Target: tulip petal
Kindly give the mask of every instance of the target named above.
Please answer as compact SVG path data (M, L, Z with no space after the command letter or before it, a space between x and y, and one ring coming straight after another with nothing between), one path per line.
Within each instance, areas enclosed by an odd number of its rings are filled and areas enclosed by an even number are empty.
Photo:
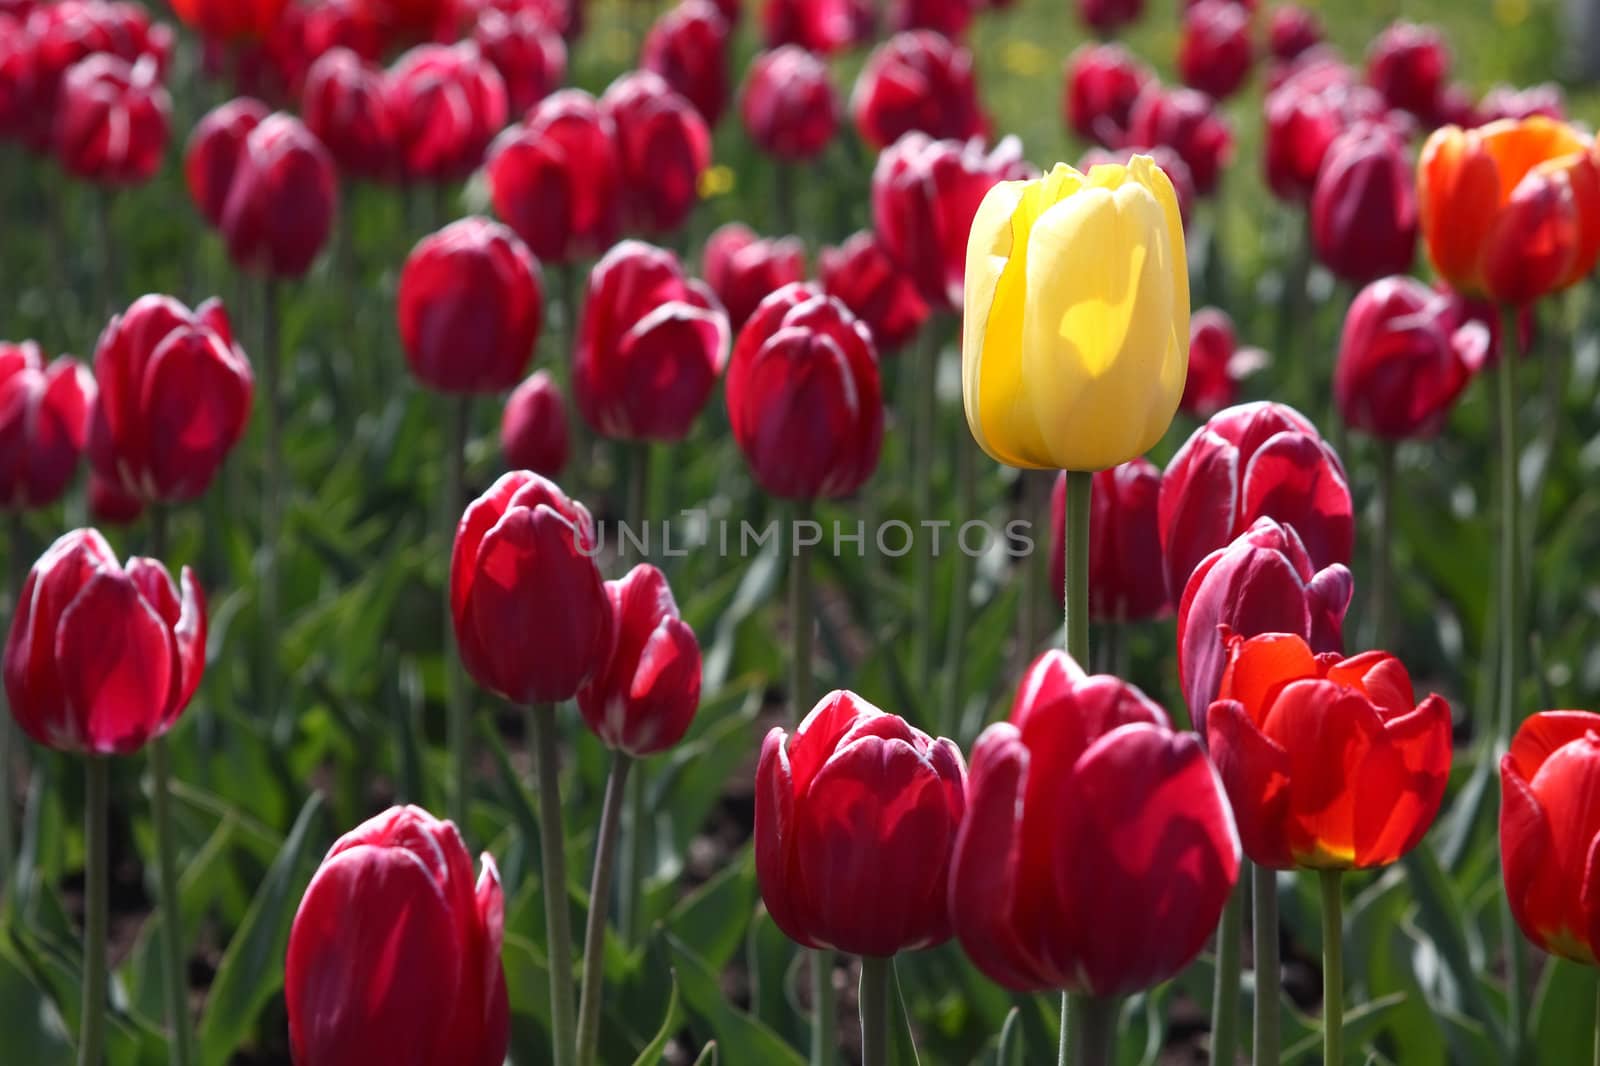
M1211 551L1224 547L1233 539L1239 510L1240 452L1235 444L1209 427L1203 427L1182 446L1167 468L1160 497L1159 518L1163 550L1166 557L1169 596L1181 596L1191 574Z
M1286 679L1313 677L1318 673L1316 660L1303 638L1295 634L1267 633L1236 643L1220 687L1221 698L1238 701L1248 713L1261 716L1258 726L1263 724L1276 692Z
M1290 762L1288 752L1260 732L1241 704L1231 699L1213 703L1206 714L1209 750L1230 799L1244 851L1256 863L1278 869L1292 869L1296 863L1285 829L1289 815Z
M1526 719L1518 729L1507 755L1519 775L1526 781L1532 780L1545 761L1556 751L1570 743L1581 739L1590 732L1600 733L1600 715L1585 711L1567 710L1539 712Z
M1451 761L1451 715L1446 701L1432 694L1411 712L1385 722L1382 738L1359 769L1352 786L1356 797L1356 863L1361 867L1387 865L1415 847L1433 823L1445 793Z
M1316 437L1288 430L1267 440L1252 456L1245 471L1241 491L1241 513L1247 515L1269 515L1296 529L1315 567L1349 562L1354 538L1353 504L1344 472L1326 444Z
M764 740L756 773L754 843L757 877L764 903L775 924L789 937L807 948L819 947L810 939L800 916L809 911L809 903L804 897L804 883L794 860L795 784L786 747L787 735L781 727L773 727Z
M176 683L176 652L172 634L158 612L143 598L134 582L122 569L107 567L90 579L62 615L55 641L55 655L60 666L63 691L90 750L98 754L127 753L137 749L158 732L166 719Z
M1561 870L1553 860L1554 848L1549 821L1527 781L1519 772L1511 755L1501 759L1502 802L1499 823L1502 868L1507 898L1512 913L1523 933L1539 948L1550 952L1553 940L1562 935L1565 893Z
M1381 721L1372 706L1360 693L1324 680L1296 680L1277 693L1260 731L1288 753L1290 782L1289 843L1298 865L1314 868L1348 869L1358 862L1357 789L1362 782L1360 771L1375 747L1381 747L1379 759L1393 753L1383 742Z

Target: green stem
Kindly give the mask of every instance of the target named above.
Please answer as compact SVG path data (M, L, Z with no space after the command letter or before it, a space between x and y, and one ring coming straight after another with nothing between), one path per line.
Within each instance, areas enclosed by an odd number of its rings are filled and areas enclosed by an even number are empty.
M1371 619L1373 647L1387 648L1389 637L1393 573L1391 553L1394 497L1393 490L1395 478L1397 447L1393 441L1384 440L1379 443L1379 462L1376 518L1373 539Z
M812 953L811 966L813 1017L810 1066L830 1066L837 1061L837 1020L836 997L832 982L834 957L831 951L819 950Z
M443 601L447 688L448 736L453 771L450 798L451 818L464 835L468 830L467 822L470 804L470 754L469 737L470 701L459 657L456 652L449 574L444 581ZM468 393L447 399L447 449L445 457L445 484L441 504L441 525L445 541L444 558L448 557L464 507L465 456L470 414L471 397Z
M946 653L946 659L951 673L940 731L943 736L955 737L959 729L964 696L966 644L970 613L972 561L960 543L960 530L963 524L973 518L976 507L976 492L974 462L975 446L965 433L956 437L956 472L958 491L958 515L952 530L955 570L952 586L951 618Z
M1072 1061L1075 1066L1110 1066L1114 1059L1118 1002L1115 998L1103 998L1073 993L1071 1011L1073 1020L1072 1033Z
M859 996L859 1008L862 1036L862 1066L888 1066L889 976L893 961L889 958L863 956L861 960L861 976Z
M1092 474L1088 472L1067 471L1065 547L1065 642L1068 653L1086 670L1089 664L1088 558L1090 508L1092 488Z
M1061 998L1058 1058L1058 1066L1068 1066L1071 1062L1072 1042L1073 998L1068 992L1062 992Z
M805 547L795 546L791 548L789 618L793 643L790 667L791 722L797 725L811 709L813 694L812 659L813 655L812 644L814 614L809 552ZM797 535L799 524L810 519L812 508L811 501L797 501L794 507L790 536Z
M1503 311L1501 360L1497 372L1499 411L1501 496L1499 641L1501 656L1497 738L1502 746L1508 744L1514 730L1519 682L1519 580L1521 573L1519 514L1522 504L1518 474L1519 448L1518 441L1516 373L1520 359L1517 313L1513 307ZM1525 1033L1524 1003L1526 998L1526 948L1515 921L1505 921L1503 934L1508 978L1508 1023L1513 1064L1522 1062ZM1502 910L1509 915L1509 906L1502 897Z
M1267 867L1252 864L1253 897L1253 920L1252 931L1255 992L1253 1041L1255 1066L1275 1066L1279 1062L1281 981L1278 935L1278 909L1276 871Z
M911 383L917 400L916 437L914 455L915 525L933 519L934 507L933 477L937 436L937 369L942 330L938 321L932 321L925 327L923 348ZM925 544L919 535L915 546L916 662L919 677L928 677L934 668L935 564L931 541Z
M1324 1066L1343 1066L1343 992L1342 935L1342 870L1320 870L1319 874L1322 900L1323 968L1323 994Z
M1245 886L1241 883L1229 894L1216 935L1216 966L1214 974L1213 1005L1211 1024L1211 1062L1231 1066L1237 1059L1240 1006L1240 987L1242 972L1241 942Z
M4 689L0 685L0 906L7 904L11 898L11 884L16 865L16 844L12 817L13 777L13 761L19 748L15 743L15 727L8 709ZM26 575L27 555L25 544L26 532L20 510L7 510L5 515L8 579L4 594L13 604L19 596Z
M286 743L293 724L288 708L278 706L278 656L279 610L278 559L281 546L282 466L280 373L281 365L277 281L268 277L262 289L261 403L264 419L264 457L261 512L262 531L259 606L261 676L258 685L266 720L272 722L276 741Z
M1600 979L1596 980L1595 1025L1595 1033L1593 1055L1594 1066L1600 1066Z
M108 911L108 850L109 760L101 756L90 756L85 763L86 787L86 840L83 998L78 1066L102 1066L104 1054L105 1020L108 980L106 951Z
M176 844L171 807L171 760L166 736L154 738L149 747L149 762L152 779L153 816L157 845L164 976L169 1020L173 1039L170 1048L170 1062L175 1066L186 1066L194 1060L177 867Z
M592 873L584 942L577 1042L577 1066L592 1066L597 1061L599 1028L601 1014L607 915L619 824L629 770L634 761L626 752L618 751L614 753L606 787Z
M628 946L638 943L643 932L640 928L645 875L647 830L645 804L645 768L642 764L629 778L626 791L626 814L622 827L623 842L618 893L619 928ZM650 444L642 441L632 449L629 455L628 509L625 514L626 520L639 526L648 521Z
M554 705L534 707L533 738L538 780L540 835L544 906L547 931L554 1066L576 1066L576 1044L572 973L573 957L567 894L567 876L559 778L559 757Z

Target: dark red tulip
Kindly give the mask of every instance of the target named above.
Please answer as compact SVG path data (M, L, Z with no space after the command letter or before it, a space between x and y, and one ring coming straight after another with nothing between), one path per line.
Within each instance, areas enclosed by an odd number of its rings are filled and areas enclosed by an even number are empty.
M95 402L96 388L93 378L78 361L66 355L46 364L38 344L31 341L16 344L0 341L0 510L21 511L47 506L60 499L74 475L86 445L90 412Z
M1381 276L1406 272L1414 261L1419 222L1414 170L1399 136L1387 124L1359 123L1339 136L1329 147L1316 180L1310 204L1311 238L1318 260L1339 278L1360 284Z
M651 233L671 232L683 226L699 198L699 180L711 163L711 134L700 114L659 76L647 71L632 71L615 80L600 99L600 107L613 124L626 215L636 229Z
M1405 22L1397 22L1387 27L1372 43L1367 52L1367 81L1381 93L1392 108L1406 111L1420 118L1427 119L1435 115L1440 95L1450 74L1451 58L1448 47L1437 30L1431 27Z
M902 347L917 334L928 317L929 309L910 277L901 270L872 232L863 230L851 236L842 246L824 248L819 255L819 280L826 292L839 300L869 328L880 354L887 354Z
M1077 0L1076 7L1080 19L1089 28L1102 34L1111 33L1123 26L1137 21L1142 17L1144 0Z
M1190 319L1190 355L1184 392L1180 400L1180 410L1197 417L1206 418L1236 402L1239 379L1254 368L1258 361L1253 353L1239 351L1232 321L1223 310L1208 307L1195 312Z
M940 944L950 938L949 877L952 850L965 808L966 775L960 752L950 740L933 738L846 690L825 695L792 736L775 726L764 741L756 775L755 845L758 882L768 912L780 930L801 945L879 957Z
M892 0L889 9L890 29L896 33L913 30L928 30L957 41L965 35L982 0Z
M1316 653L1343 652L1343 623L1353 590L1353 578L1347 566L1337 562L1317 570L1294 528L1264 516L1230 544L1209 554L1190 576L1179 600L1177 624L1179 678L1196 730L1204 737L1206 711L1217 696L1229 655L1220 626L1245 639L1265 633L1294 633L1306 639Z
M121 4L98 0L60 0L32 10L24 26L32 62L31 113L23 133L25 142L33 151L44 152L52 147L61 109L57 101L66 72L79 62L98 54L109 54L134 65L147 56L153 60L158 77L172 49L172 33L164 26L150 22L144 9L135 4Z
M0 139L23 139L32 123L36 122L38 63L33 42L19 18L0 16Z
M555 31L569 44L575 41L583 32L585 0L454 0L460 24L469 25L484 13L494 11L509 15L528 14Z
M464 42L453 45L420 45L403 54L389 72L390 106L395 119L401 166L407 180L451 180L467 176L482 162L485 150L507 121L508 107L505 85L498 72L483 56L475 44Z
M871 37L874 20L873 10L868 0L764 0L762 18L766 45L770 50L793 44L813 54L825 56L862 44Z
M508 1001L501 952L504 929L504 899L494 859L486 852L480 857L481 871L474 885L471 858L455 826L416 807L393 807L338 839L307 886L291 925L283 979L291 1048L297 1066L375 1066L401 1062L421 1066L500 1066L510 1039Z
M472 36L483 55L499 72L505 84L510 113L520 115L557 88L565 78L567 67L567 49L558 31L533 12L525 11L514 15L491 9L480 14L473 27Z
M772 496L798 500L847 497L860 489L877 466L883 435L883 403L877 358L869 332L842 304L809 284L791 284L768 296L740 333L729 364L726 390L731 430L758 482Z
M369 6L392 36L404 40L425 40L442 39L449 36L457 17L457 0L367 0Z
M573 364L574 398L586 421L601 435L620 440L672 442L683 439L704 407L729 355L730 329L727 317L708 285L686 277L678 258L670 251L632 240L616 244L596 265L590 275Z
M271 113L265 104L252 98L242 97L224 103L204 116L192 131L185 150L184 173L190 196L203 218L213 226L220 226L237 167L249 135Z
M1131 145L1122 149L1114 150L1098 147L1090 149L1080 160L1078 169L1085 174L1094 166L1108 163L1127 166L1134 155L1148 155L1172 182L1182 221L1186 228L1191 217L1197 194L1191 172L1187 164L1173 149L1163 146L1147 146Z
M1143 91L1155 82L1154 73L1122 46L1114 43L1086 44L1072 54L1067 63L1063 108L1069 127L1082 138L1110 149L1116 149L1127 143L1127 132L1133 107Z
M481 217L468 217L420 240L408 257L400 277L397 298L400 335L412 373L425 386L440 392L462 394L501 392L520 382L533 355L542 322L543 298L539 265L522 242L508 227Z
M1341 461L1308 420L1290 406L1259 401L1228 408L1197 429L1169 463L1163 479L1160 503L1161 535L1169 592L1178 594L1205 557L1243 534L1260 517L1269 516L1296 529L1316 569L1350 560L1354 536L1352 497Z
M323 143L342 171L354 177L377 180L393 177L397 167L396 127L382 69L367 63L349 49L335 47L313 63L305 79L301 110L306 126Z
M1502 119L1521 119L1541 115L1560 121L1565 121L1566 115L1564 98L1560 86L1552 81L1519 89L1513 86L1501 85L1490 89L1476 107L1476 116L1479 123L1484 124Z
M1163 571L1157 511L1162 471L1143 457L1094 473L1091 505L1089 556L1089 617L1107 622L1132 622L1158 617L1170 609ZM1058 593L1064 589L1065 563L1064 539L1067 484L1064 472L1057 478L1052 496L1051 588Z
M176 585L160 561L135 557L123 567L98 531L80 528L59 538L33 566L20 592L4 654L4 682L10 709L19 727L37 743L57 751L103 755L134 753L175 724L198 686L204 668L206 618L204 598L192 572L185 566Z
M159 82L156 62L148 56L133 64L110 54L96 54L72 66L63 76L56 104L54 147L56 156L68 173L105 185L131 185L146 182L159 170L169 136L170 97Z
M933 31L924 30L898 34L874 50L856 81L850 102L856 128L863 141L875 149L882 149L909 132L919 131L931 137L963 140L987 134L988 122L980 107L970 50Z
M142 517L145 504L136 496L123 490L118 483L105 477L91 468L87 498L89 515L98 524L123 526L130 525Z
M1233 133L1227 121L1204 94L1188 88L1162 90L1152 84L1136 103L1130 117L1128 135L1129 143L1171 147L1188 165L1198 194L1208 197L1215 191L1221 171L1231 159L1233 148Z
M1322 42L1324 38L1324 29L1318 16L1307 8L1292 3L1275 6L1271 13L1268 28L1269 49L1273 57L1284 62L1292 61Z
M698 708L702 681L701 651L693 630L681 618L664 574L652 565L642 564L633 568L623 579L605 583L611 605L615 640L607 665L579 691L576 701L586 725L605 745L639 759L674 747L687 731Z
M642 46L640 68L655 72L692 103L709 127L714 127L726 109L730 96L729 53L730 25L712 0L684 0L663 14L651 28Z
M1389 441L1436 434L1477 366L1468 363L1473 351L1458 345L1449 322L1449 300L1412 277L1398 276L1378 280L1365 287L1355 299L1345 319L1334 377L1335 400L1345 424Z
M767 296L788 284L804 280L806 272L803 244L795 237L761 238L742 223L728 223L712 233L705 246L703 270L705 278L727 312L731 328L738 332Z
M181 21L203 36L225 40L246 39L259 39L267 35L275 26L290 0L169 0L174 12Z
M526 120L502 133L489 152L487 175L494 208L544 263L562 263L600 252L614 241L620 227L621 173L612 123L592 97L578 89L558 91L540 102Z
M950 883L952 921L963 948L982 973L1014 991L1065 989L1108 998L1161 984L1189 965L1211 935L1240 872L1240 845L1221 785L1196 736L1173 732L1165 712L1135 687L1109 676L1090 677L1061 650L1053 650L1038 658L1022 681L1009 721L991 725L978 739L972 755L966 814L956 844Z
M185 502L201 497L247 426L253 392L253 374L242 349L235 343L228 315L220 301L210 300L193 311L169 296L146 295L106 326L97 343L93 367L99 390L90 430L89 455L95 472L143 502Z
M786 162L813 159L825 149L839 127L839 102L826 66L817 56L796 45L786 45L753 58L741 89L740 114L748 135L762 151Z
M466 670L481 686L516 704L528 706L565 701L605 668L614 637L610 602L594 557L598 549L590 513L553 483L531 472L507 473L465 511L457 531L451 561L451 601L457 645Z
M390 43L388 34L368 0L319 0L310 6L302 5L289 9L299 14L294 29L294 49L299 52L304 63L308 65L335 48L348 48L365 62L377 63ZM280 27L290 20L284 19Z
M565 404L560 390L547 371L539 370L530 376L511 393L504 410L500 430L501 449L509 468L529 470L551 479L558 478L566 466L571 451Z
M326 243L338 205L338 182L333 162L323 145L296 117L279 112L262 121L248 136L237 165L220 225L232 261L242 269L274 277L302 277Z
M1342 133L1362 121L1384 122L1389 112L1381 97L1371 88L1356 84L1354 72L1338 64L1319 64L1305 67L1268 93L1265 104L1265 172L1269 187L1277 198L1293 203L1309 200L1329 149Z
M1247 9L1228 0L1204 0L1187 8L1184 16L1178 59L1178 70L1184 83L1219 100L1230 96L1240 88L1248 77L1254 58L1251 36L1251 15Z

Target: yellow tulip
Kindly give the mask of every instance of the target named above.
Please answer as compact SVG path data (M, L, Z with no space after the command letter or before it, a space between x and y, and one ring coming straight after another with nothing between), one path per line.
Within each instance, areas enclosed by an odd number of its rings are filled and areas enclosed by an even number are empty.
M988 192L974 219L967 250L963 329L963 390L968 423L977 442L993 459L1014 467L1090 471L1112 467L1145 453L1161 439L1176 412L1187 374L1190 302L1184 235L1176 196L1168 178L1148 156L1135 156L1128 165L1096 165L1086 175L1062 163L1041 179L1000 183Z

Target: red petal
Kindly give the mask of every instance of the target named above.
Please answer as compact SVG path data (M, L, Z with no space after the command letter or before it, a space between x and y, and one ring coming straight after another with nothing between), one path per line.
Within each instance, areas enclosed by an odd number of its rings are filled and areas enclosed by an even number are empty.
M1207 714L1209 750L1228 793L1245 853L1256 863L1278 869L1290 869L1296 864L1288 840L1290 765L1288 753L1260 732L1242 706L1234 701L1213 702Z
M1302 637L1292 634L1275 633L1257 636L1236 645L1219 687L1218 698L1239 702L1258 727L1263 726L1276 692L1290 681L1318 676L1316 660Z
M155 609L145 600L131 578L119 569L106 568L93 577L63 614L56 635L56 657L61 669L63 691L91 750L101 754L134 752L158 732L167 714L174 687L175 648L171 633Z
M1290 794L1289 843L1298 865L1316 868L1348 868L1356 864L1359 838L1356 797L1358 772L1376 746L1382 745L1382 724L1376 711L1360 693L1321 679L1292 682L1275 697L1260 730L1286 752L1289 758Z
M1554 848L1549 821L1528 783L1519 773L1512 757L1508 755L1501 760L1502 802L1499 825L1501 860L1506 895L1512 913L1523 933L1539 948L1550 952L1552 940L1561 937L1561 930L1570 926L1570 918L1564 913L1566 893L1561 871L1553 860Z
M1531 780L1549 756L1567 744L1581 739L1591 731L1600 733L1600 715L1585 711L1569 710L1538 712L1525 720L1516 733L1508 754L1518 774L1525 780Z
M1386 721L1380 744L1360 769L1355 784L1357 800L1356 825L1357 866L1365 867L1389 864L1416 846L1435 820L1447 786L1451 760L1451 716L1447 703L1436 695L1431 695L1411 713Z
M787 736L782 728L774 727L764 740L756 775L754 842L758 882L764 903L775 924L792 939L806 947L817 947L803 923L809 906L804 897L803 884L793 863L795 790L788 754L785 750Z

